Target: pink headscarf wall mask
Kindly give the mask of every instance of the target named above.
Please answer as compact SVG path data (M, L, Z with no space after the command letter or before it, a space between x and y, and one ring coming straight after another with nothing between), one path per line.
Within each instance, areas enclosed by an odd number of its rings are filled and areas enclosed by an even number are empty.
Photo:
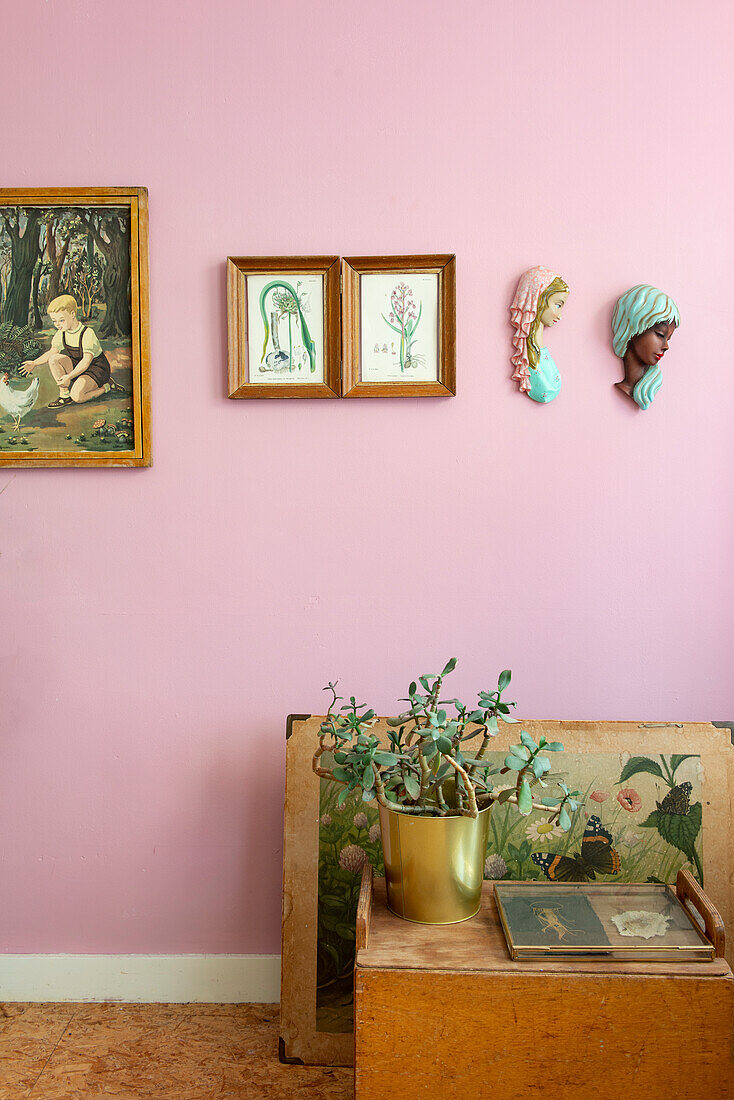
M523 274L520 278L510 310L512 324L515 329L513 340L515 350L512 356L512 363L515 369L512 378L519 382L521 392L528 392L530 388L530 368L527 350L527 341L531 326L536 316L539 298L545 289L558 277L557 273L543 266L536 266Z

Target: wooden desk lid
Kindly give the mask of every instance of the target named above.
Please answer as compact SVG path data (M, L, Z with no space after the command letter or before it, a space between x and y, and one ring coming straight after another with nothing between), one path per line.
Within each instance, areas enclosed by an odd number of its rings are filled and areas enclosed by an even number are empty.
M477 916L468 921L452 925L434 926L412 923L396 916L387 909L384 879L374 881L374 893L366 945L357 949L356 964L358 968L487 973L533 972L598 973L625 975L675 975L681 977L732 978L732 973L724 957L702 962L633 962L554 959L512 961L510 957L493 896L493 882L484 882L481 907ZM367 890L364 879L360 900L365 906Z

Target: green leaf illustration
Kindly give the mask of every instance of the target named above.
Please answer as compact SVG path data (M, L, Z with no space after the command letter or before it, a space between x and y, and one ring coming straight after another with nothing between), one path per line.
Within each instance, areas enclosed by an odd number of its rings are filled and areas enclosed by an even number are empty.
M695 841L700 831L702 820L702 806L700 802L692 805L687 814L664 813L660 810L654 810L645 821L640 823L641 828L656 828L663 839L672 846L682 851L691 862L697 863L695 848Z
M677 769L684 760L695 758L695 754L687 754L681 755L675 754L671 756L671 771L674 775Z
M663 779L663 773L659 764L650 758L645 757L635 756L630 759L625 765L621 773L619 781L620 784L625 782L638 773L646 772L657 776Z
M661 811L655 810L650 813L650 814L646 820L640 823L640 828L659 828L659 819L661 815Z
M702 816L702 803L694 803L686 815L659 812L658 829L661 836L670 844L684 853L693 862L695 841L701 828Z

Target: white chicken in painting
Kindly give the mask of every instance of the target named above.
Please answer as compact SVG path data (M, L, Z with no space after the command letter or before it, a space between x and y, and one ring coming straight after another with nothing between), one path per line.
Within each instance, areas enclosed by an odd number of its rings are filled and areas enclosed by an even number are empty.
M37 400L39 388L39 379L35 377L28 387L20 390L11 388L9 384L9 375L5 372L0 378L0 408L6 413L13 418L16 432L18 431L21 419L32 409Z

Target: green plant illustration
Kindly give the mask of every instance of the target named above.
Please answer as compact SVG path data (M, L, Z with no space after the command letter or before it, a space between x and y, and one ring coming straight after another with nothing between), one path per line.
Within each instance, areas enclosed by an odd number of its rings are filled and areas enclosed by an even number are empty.
M683 762L692 758L690 754L675 754L667 758L661 755L658 761L642 756L633 757L624 765L618 784L626 783L633 775L648 773L661 778L670 789L661 802L656 801L656 807L640 825L641 828L654 828L666 843L682 852L694 867L699 880L703 885L703 870L699 853L696 848L696 841L702 825L702 805L700 801L691 804L692 783L688 781L679 784L676 780L676 773Z
M383 314L381 315L386 324L400 336L400 347L399 351L401 372L410 367L418 365L419 357L414 354L413 349L416 340L415 333L422 315L422 302L417 312L411 288L405 283L401 281L393 290L391 296L391 311L388 318Z
M311 336L303 311L301 296L290 284L279 280L273 280L264 286L260 294L259 303L264 329L264 339L261 363L266 362L268 366L260 370L270 369L294 371L295 367L293 356L293 320L300 329L304 347L308 356L311 374L316 371L315 352L315 343ZM281 320L286 317L288 321L288 332L289 348L287 356L280 346L279 325ZM272 291L270 321L268 317L266 298ZM268 353L268 345L272 340L273 350Z
M24 360L38 356L40 352L40 345L35 338L33 330L28 325L22 326L17 326L6 320L0 324L0 369L4 370L12 377L21 377L17 369Z
M352 978L355 949L355 919L362 870L367 860L374 866L376 876L384 875L378 813L375 803L365 805L357 791L339 805L337 797L339 790L332 782L321 779L320 790L317 962L317 1030L337 1033L350 1030L352 1025Z

